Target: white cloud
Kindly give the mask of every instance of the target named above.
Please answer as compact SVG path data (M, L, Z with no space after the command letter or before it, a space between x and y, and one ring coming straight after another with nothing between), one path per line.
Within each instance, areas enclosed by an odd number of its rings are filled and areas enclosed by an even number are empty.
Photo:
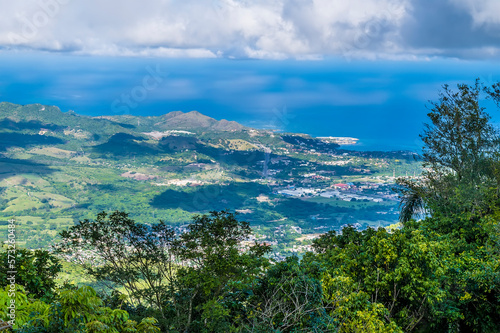
M3 15L0 21L0 49L18 48L97 55L152 56L159 57L217 57L282 59L286 58L309 59L320 59L326 56L403 59L449 54L450 50L443 50L435 45L420 45L425 38L433 38L432 34L414 37L419 31L419 23L426 19L417 8L423 0L243 0L149 0L145 3L134 0L89 0L85 1L65 0L12 1L0 0ZM500 28L500 2L496 0L450 0L445 4L454 10L460 10L472 18L473 24L468 28L489 38L485 45L473 45L475 52L468 51L469 46L458 47L455 55L468 54L475 55L482 47L489 48L480 57L497 56L500 43L498 39ZM441 29L454 29L444 21ZM445 10L441 15L446 18Z

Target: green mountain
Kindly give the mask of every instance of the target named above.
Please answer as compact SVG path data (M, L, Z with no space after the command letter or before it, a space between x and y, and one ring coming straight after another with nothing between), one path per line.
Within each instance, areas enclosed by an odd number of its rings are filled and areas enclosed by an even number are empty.
M129 116L110 116L98 117L110 120L116 123L123 124L127 124L142 129L148 129L157 131L172 130L183 130L202 131L206 130L223 131L241 131L246 129L244 126L233 121L222 120L218 121L213 118L204 115L196 111L184 113L180 111L174 111L161 116L151 117Z

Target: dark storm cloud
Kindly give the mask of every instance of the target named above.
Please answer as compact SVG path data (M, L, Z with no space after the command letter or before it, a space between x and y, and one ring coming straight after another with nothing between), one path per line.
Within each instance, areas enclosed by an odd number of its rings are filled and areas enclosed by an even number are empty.
M435 49L444 53L452 54L464 52L468 49L473 49L487 47L493 47L498 48L500 45L500 24L475 24L473 14L467 8L445 0L415 0L411 3L413 8L409 12L409 17L401 27L401 35L405 46L414 49Z

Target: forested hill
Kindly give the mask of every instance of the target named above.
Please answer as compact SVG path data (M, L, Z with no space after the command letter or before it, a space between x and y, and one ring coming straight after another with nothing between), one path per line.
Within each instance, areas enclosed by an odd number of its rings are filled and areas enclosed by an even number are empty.
M4 102L0 103L0 119L7 118L14 122L21 123L29 123L33 126L40 125L40 127L52 127L52 129L67 127L75 127L94 134L112 134L120 131L131 132L154 131L176 130L205 131L241 131L247 128L233 121L222 120L218 121L212 118L195 111L184 113L180 111L170 112L161 116L146 116L146 117L126 115L92 117L80 115L72 111L67 112L63 112L57 107L38 104L27 105L23 106Z

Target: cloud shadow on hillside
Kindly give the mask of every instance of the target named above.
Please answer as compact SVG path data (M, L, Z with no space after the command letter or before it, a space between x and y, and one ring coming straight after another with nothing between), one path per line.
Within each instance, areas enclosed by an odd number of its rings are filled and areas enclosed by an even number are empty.
M44 164L34 162L29 160L13 159L2 157L0 155L0 181L7 178L20 174L33 174L44 175L48 174L53 173L53 170Z

